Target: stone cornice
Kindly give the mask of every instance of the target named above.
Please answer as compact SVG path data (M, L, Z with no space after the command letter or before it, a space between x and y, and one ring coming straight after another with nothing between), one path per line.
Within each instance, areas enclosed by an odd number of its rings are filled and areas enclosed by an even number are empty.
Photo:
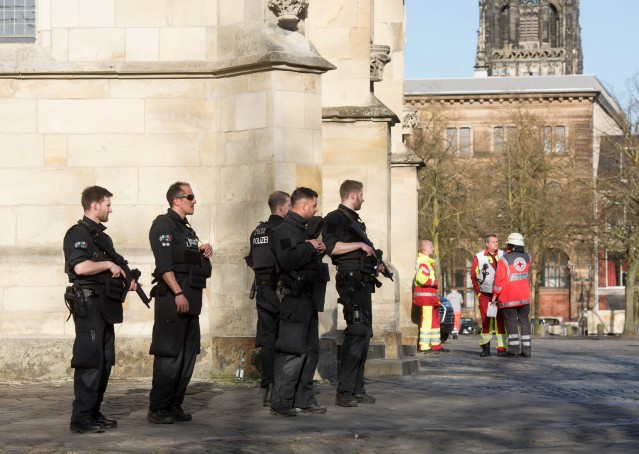
M423 159L417 155L414 151L407 147L404 152L400 153L391 153L391 167L415 167L422 166L424 163Z
M485 94L487 95L475 94L466 96L460 95L405 95L405 105L415 107L427 105L432 103L452 106L475 107L484 107L492 105L510 105L519 103L531 105L543 105L588 104L592 104L597 97L597 93L590 92L576 93L557 93L531 94L512 93L496 94Z
M322 114L323 121L345 122L366 121L374 121L387 122L393 125L400 122L398 116L377 98L372 94L368 104L359 106L341 106L323 107Z
M245 29L233 52L227 58L206 60L154 62L117 61L79 62L59 61L52 58L50 52L38 45L14 45L0 48L0 78L198 78L216 78L272 70L286 70L319 74L337 68L321 56L311 42L299 33L288 31L272 25Z
M11 78L30 79L53 78L93 79L100 78L215 78L272 70L286 70L321 74L336 67L321 56L302 56L285 52L272 51L264 54L243 56L224 60L208 61L158 62L80 63L68 62L42 61L0 61L0 78Z

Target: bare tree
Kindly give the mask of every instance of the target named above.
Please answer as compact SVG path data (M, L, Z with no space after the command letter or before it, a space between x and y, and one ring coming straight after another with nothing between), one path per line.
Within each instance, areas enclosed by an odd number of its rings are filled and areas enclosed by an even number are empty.
M496 218L500 230L506 232L518 231L526 239L526 248L533 258L533 316L539 318L540 288L545 257L553 248L565 249L567 244L584 238L594 211L587 195L587 172L578 165L579 157L563 136L559 137L553 127L545 124L543 115L533 113L525 105L521 104L504 112L501 149L497 149L489 163L491 191L495 206Z
M419 232L421 237L429 237L434 241L438 272L451 269L447 264L453 260L455 254L466 246L468 242L478 238L476 218L481 214L481 207L471 202L472 189L467 173L471 157L463 155L463 144L461 138L451 134L450 124L454 123L454 119L444 115L434 102L429 108L421 112L420 126L413 133L412 146L416 153L423 159L424 163L418 174L420 188L419 199Z
M625 259L626 274L624 299L625 303L625 314L624 335L632 335L636 333L637 320L639 319L639 307L637 303L637 279L639 271L639 73L631 80L627 106L625 107L626 121L621 135L604 139L601 145L599 172L597 178L597 192L599 200L598 222L600 245L608 251L619 252Z

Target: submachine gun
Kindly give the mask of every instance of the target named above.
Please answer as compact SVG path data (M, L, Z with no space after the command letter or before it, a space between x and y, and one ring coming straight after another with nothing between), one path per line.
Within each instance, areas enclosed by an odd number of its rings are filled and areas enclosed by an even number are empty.
M352 220L350 227L350 230L358 236L363 242L369 246L374 250L374 254L377 262L375 276L378 276L380 272L385 277L393 281L393 274L386 265L383 260L383 253L380 249L376 249L374 245L360 226L356 220ZM380 271L380 265L383 265L383 271ZM378 286L377 283L376 284L377 287L381 286L381 282Z
M106 236L97 230L92 228L89 224L82 220L78 222L90 231L89 232L93 238L95 245L100 249L117 265L125 272L126 276L124 280L125 284L124 290L121 298L121 302L124 302L132 281L136 281L136 292L144 304L150 309L150 300L141 287L138 281L142 273L137 269L130 269L127 262L123 257L116 253L114 249L106 239Z

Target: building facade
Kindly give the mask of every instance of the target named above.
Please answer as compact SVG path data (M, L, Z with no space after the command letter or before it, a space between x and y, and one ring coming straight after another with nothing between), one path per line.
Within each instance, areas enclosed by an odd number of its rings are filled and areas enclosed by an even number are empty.
M362 211L374 241L400 276L374 296L377 315L375 343L386 357L397 357L403 302L409 298L417 228L416 163L402 146L403 64L405 13L404 0L41 0L20 2L0 1L13 14L0 33L0 176L9 193L0 206L0 266L5 277L0 282L0 378L56 378L68 376L73 330L61 297L66 283L60 245L66 229L82 216L79 197L83 188L97 183L115 193L108 233L131 265L142 269L145 288L150 289L153 260L147 238L151 220L167 208L163 195L174 181L190 181L199 200L192 222L201 239L214 245L213 276L209 281L201 321L203 347L196 371L200 377L233 373L242 356L247 357L252 347L256 318L254 304L247 296L252 277L243 260L252 228L268 216L267 197L274 190L292 191L297 185L315 188L320 194L323 213L337 205L339 183L348 177L364 181L367 201ZM153 314L130 295L125 304L125 322L117 326L118 376L150 376L149 346ZM321 331L327 365L340 339L340 325L334 289L331 284L326 311L322 314ZM334 368L329 364L323 368L329 375Z
M594 76L573 75L569 76L501 77L455 79L430 79L406 81L405 101L408 108L415 111L423 124L428 124L432 105L437 105L442 116L448 119L445 135L456 138L459 155L468 161L469 174L479 161L500 152L510 128L516 128L513 118L514 109L523 108L533 117L543 119L542 128L544 152L556 155L570 155L577 167L576 172L583 179L595 181L602 137L619 134L624 120L620 107ZM598 311L600 286L607 286L595 271L598 267L598 253L593 235L586 235L579 241L559 245L545 258L540 293L540 316L558 316L567 321L586 320L584 311ZM472 316L480 317L470 281L472 254L483 248L483 242L478 238L477 251L468 251L468 257L452 271L454 283L449 284L465 291L465 312ZM594 199L584 202L584 210L594 210ZM581 304L582 288L584 296Z
M583 61L579 20L579 0L479 0L480 20L475 68L476 76L495 76L503 77L545 75L570 75L583 73Z

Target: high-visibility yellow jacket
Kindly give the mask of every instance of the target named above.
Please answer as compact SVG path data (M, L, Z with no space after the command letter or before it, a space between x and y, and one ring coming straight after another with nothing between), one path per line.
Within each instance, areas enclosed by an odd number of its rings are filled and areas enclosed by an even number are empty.
M438 283L435 276L435 272L434 268L435 260L419 251L416 264L413 293L413 301L415 305L422 306L439 306L439 301L437 291L438 287Z

